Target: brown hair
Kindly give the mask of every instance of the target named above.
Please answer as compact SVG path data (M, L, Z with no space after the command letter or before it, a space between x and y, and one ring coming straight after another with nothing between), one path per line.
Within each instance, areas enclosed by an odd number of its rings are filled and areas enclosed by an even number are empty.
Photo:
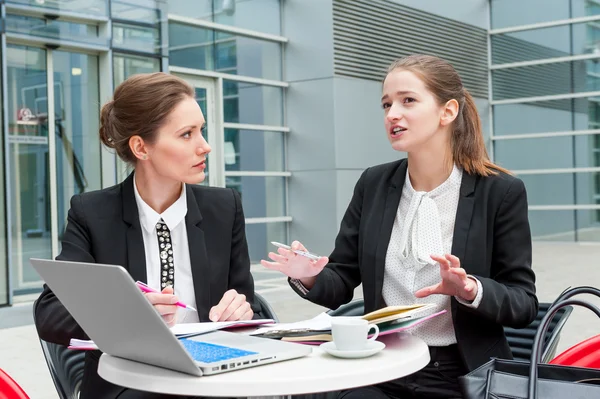
M453 161L468 173L484 176L494 175L499 171L510 173L505 169L492 163L489 159L483 137L480 118L472 96L464 86L458 73L447 61L431 55L411 55L400 59L391 64L386 75L397 69L409 71L417 75L425 84L427 88L437 99L439 104L444 104L450 100L455 99L459 105L459 112L453 123L451 137L451 150Z
M132 136L138 135L146 142L151 143L155 142L157 130L165 123L167 117L179 102L188 97L194 98L194 89L182 79L162 72L133 75L119 85L114 92L113 99L104 104L101 110L99 135L102 142L109 148L113 148L122 160L131 164L135 164L137 159L132 152L129 145L129 141Z

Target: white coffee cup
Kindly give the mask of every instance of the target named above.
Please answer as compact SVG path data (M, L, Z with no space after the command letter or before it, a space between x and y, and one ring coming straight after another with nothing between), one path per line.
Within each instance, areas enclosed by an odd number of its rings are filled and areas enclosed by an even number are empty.
M364 349L369 341L373 341L379 336L379 329L377 325L368 323L368 321L357 317L332 317L331 321L332 329L332 334L333 340L337 350L346 351L360 350ZM367 338L369 333L372 329L376 330L371 338Z

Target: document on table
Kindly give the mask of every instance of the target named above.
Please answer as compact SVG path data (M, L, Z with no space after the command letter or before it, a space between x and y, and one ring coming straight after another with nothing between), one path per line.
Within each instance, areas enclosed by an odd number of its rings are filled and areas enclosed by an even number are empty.
M290 323L266 324L262 327L254 331L250 332L250 335L260 335L272 331L291 331L300 330L323 331L327 331L331 329L331 316L326 313L322 313L311 319Z

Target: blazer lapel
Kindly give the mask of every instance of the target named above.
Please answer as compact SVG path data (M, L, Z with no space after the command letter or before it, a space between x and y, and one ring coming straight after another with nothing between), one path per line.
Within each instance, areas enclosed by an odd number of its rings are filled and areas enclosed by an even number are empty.
M379 308L383 302L381 294L383 285L385 266L385 261L394 222L401 197L402 190L404 185L407 169L408 162L406 160L400 164L390 180L388 188L382 219L380 232L377 238L378 240L376 252L375 289L376 298L375 303L375 309Z
M123 220L129 225L127 231L127 252L128 262L127 267L129 272L133 279L145 282L147 281L146 265L145 256L145 252L138 210L135 198L133 173L132 172L122 184Z
M194 194L194 190L190 187L186 185L186 190L187 206L188 210L185 218L188 241L193 282L196 299L196 304L200 321L209 321L208 314L212 305L210 287L210 266L205 241L205 233L201 226L202 218L199 206L200 199Z
M460 195L457 210L453 235L452 254L458 257L463 263L466 250L467 241L472 217L475 199L474 196L474 191L477 177L463 172L463 175L460 190Z

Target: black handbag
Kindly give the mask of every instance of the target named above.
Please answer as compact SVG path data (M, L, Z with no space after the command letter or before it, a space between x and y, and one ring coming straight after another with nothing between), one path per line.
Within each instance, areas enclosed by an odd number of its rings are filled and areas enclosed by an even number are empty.
M463 377L459 377L459 382L464 399L575 399L600 398L600 370L556 365L540 364L543 340L551 320L557 311L566 306L576 305L588 308L600 318L600 309L590 303L570 298L575 295L582 294L592 294L600 297L600 290L592 287L577 287L566 291L556 300L542 320L535 336L530 362L511 360L493 359Z

